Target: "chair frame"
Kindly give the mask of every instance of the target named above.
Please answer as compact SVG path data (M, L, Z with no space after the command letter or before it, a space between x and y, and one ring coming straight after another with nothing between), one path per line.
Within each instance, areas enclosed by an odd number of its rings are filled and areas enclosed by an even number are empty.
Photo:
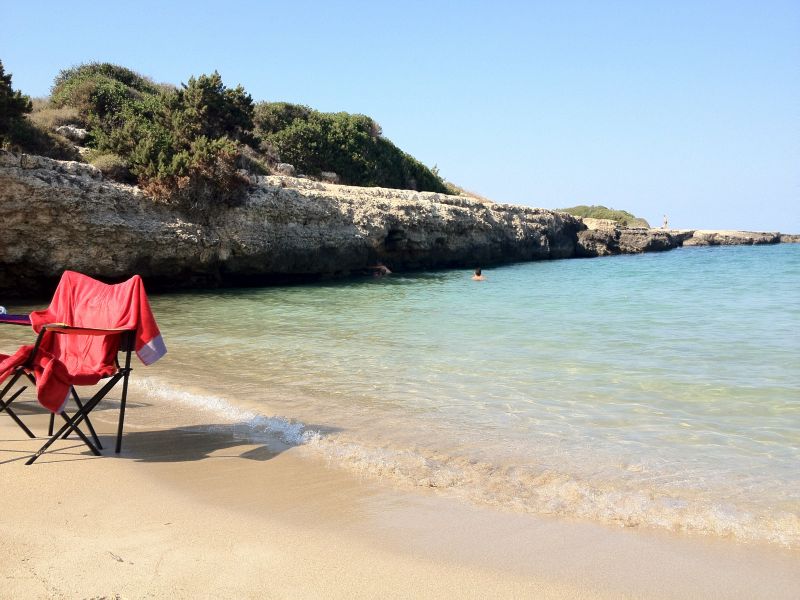
M60 335L88 335L97 336L120 335L120 344L115 357L117 370L95 395L83 403L73 385L69 393L79 408L71 417L65 410L60 413L66 423L54 434L55 413L51 413L48 431L49 440L24 464L29 465L35 462L58 438L65 438L72 433L76 434L95 456L100 456L101 444L88 415L122 379L123 384L117 433L115 453L120 453L129 378L131 371L131 359L135 344L135 330L119 329L100 329L69 326L61 323L44 325L39 333L33 349L26 363L18 367L11 379L0 392L0 412L6 411L31 439L36 437L9 406L23 393L27 386L23 386L15 391L8 400L2 400L21 377L25 376L35 386L36 380L31 370L45 332L50 332ZM95 444L78 427L84 420ZM119 352L125 353L124 366L119 365Z

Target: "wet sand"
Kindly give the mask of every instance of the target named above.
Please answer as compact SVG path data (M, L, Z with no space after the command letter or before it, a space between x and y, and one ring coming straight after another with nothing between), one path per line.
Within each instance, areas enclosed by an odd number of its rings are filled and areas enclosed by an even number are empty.
M358 479L334 466L308 460L296 449L267 438L255 443L228 425L210 426L191 418L175 421L174 412L159 404L144 406L132 402L127 415L123 454L92 457L77 440L60 441L32 467L23 462L43 441L27 439L9 418L0 412L0 503L4 511L0 524L0 598L24 598L465 598L800 598L800 551L736 543L731 541L557 520L466 505L426 490L401 492L379 481ZM112 402L94 418L105 447L112 448L116 414ZM26 414L24 419L43 435L47 425L43 414ZM21 404L21 413L39 413L32 405Z

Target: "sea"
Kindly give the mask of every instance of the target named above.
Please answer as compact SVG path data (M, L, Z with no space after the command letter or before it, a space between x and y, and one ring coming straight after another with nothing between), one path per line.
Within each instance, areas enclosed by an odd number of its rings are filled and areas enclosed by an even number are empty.
M233 428L245 443L277 436L292 450L364 478L381 480L404 489L422 488L495 509L720 537L800 548L800 245L781 245L684 248L662 253L523 263L484 269L485 281L472 281L472 270L417 272L296 286L219 290L152 296L150 300L170 352L159 364L135 370L133 393L142 401L168 401L176 418Z

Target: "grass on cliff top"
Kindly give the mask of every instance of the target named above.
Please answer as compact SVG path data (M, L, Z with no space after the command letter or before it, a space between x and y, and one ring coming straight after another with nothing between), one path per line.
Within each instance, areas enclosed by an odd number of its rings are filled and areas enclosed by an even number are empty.
M600 205L579 205L574 207L560 209L559 210L581 218L591 218L612 220L626 227L639 227L650 228L649 224L645 219L637 217L626 211L613 209Z

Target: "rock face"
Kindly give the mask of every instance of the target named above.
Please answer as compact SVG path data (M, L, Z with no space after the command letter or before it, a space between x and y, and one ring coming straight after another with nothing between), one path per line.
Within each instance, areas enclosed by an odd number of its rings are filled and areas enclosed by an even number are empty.
M682 230L629 228L621 227L613 220L584 218L583 222L588 228L578 233L577 255L584 257L602 256L623 253L636 253L668 250L683 246L749 245L774 244L790 240L793 236L783 236L778 233L752 232L727 230Z
M276 172L281 175L291 176L295 176L295 170L294 166L288 163L278 163L275 168Z
M138 188L104 179L101 171L90 165L0 151L0 297L49 294L63 270L70 269L114 281L138 273L147 279L149 289L212 286L226 284L254 284L342 276L360 272L380 260L394 270L487 266L507 262L661 251L689 245L778 243L781 234L768 233L621 228L612 221L577 218L562 212L480 201L466 197L405 190L352 187L284 176L252 177L249 193L238 206L217 205L203 211L182 211L147 198ZM784 241L798 241L799 236L784 236Z
M624 253L638 253L670 250L681 246L692 234L692 230L669 230L621 227L613 220L584 218L583 221L588 229L578 232L577 256L590 257Z
M486 205L465 197L401 190L341 186L279 176L253 178L249 194L239 207L217 206L202 213L182 212L149 199L138 188L105 180L97 168L85 164L0 152L0 291L4 296L49 293L63 270L71 269L102 278L120 279L139 272L152 288L211 286L226 283L241 284L348 275L380 260L395 270L447 267L473 267L515 261L571 257L575 255L578 231L584 228L580 220L564 213L500 204Z
M63 125L57 128L56 127L56 132L74 142L81 144L88 138L88 131L75 125Z

